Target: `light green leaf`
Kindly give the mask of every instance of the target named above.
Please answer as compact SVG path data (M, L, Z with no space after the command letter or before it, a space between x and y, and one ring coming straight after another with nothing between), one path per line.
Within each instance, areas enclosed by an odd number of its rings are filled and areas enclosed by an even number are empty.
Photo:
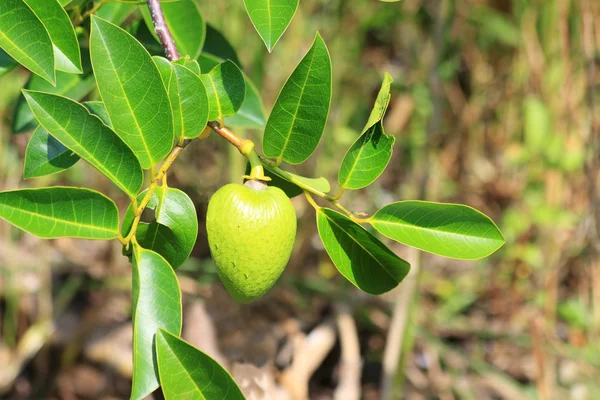
M245 99L245 84L243 75L238 66L231 61L227 60L213 68L209 73L200 75L206 89L210 106L209 116L208 120L218 120L224 117L235 114L240 108Z
M524 102L524 118L523 122L524 126L524 139L528 149L534 154L538 154L544 151L548 146L549 139L552 135L550 114L546 106L542 100L537 97L529 96Z
M279 39L286 30L294 15L298 6L299 0L244 0L247 12L255 28L264 42L270 53Z
M187 68L193 72L197 75L201 75L201 70L200 65L197 60L190 59L189 56L184 56L186 57L182 57L177 60L173 61L173 64L178 64L183 66ZM212 68L210 68L206 70L210 70Z
M25 97L38 121L49 133L79 156L87 161L130 196L135 196L143 184L143 172L133 153L120 138L97 117L89 113L83 105L63 97L47 93L30 91L23 91Z
M183 57L187 55L195 60L199 55L203 46L206 34L206 28L199 6L195 0L181 0L173 2L161 4L167 25L176 44L178 50ZM151 16L147 7L141 7L142 13L150 32L157 38Z
M282 89L267 122L263 139L263 153L268 157L277 159L278 163L285 161L294 164L302 163L314 152L322 136L327 120L331 96L331 62L327 47L318 32L311 48L294 71Z
M126 31L93 15L90 43L91 60L99 91L115 131L132 150L139 160L142 168L148 169L155 165L170 152L173 144L173 125L171 108L169 98L159 72L146 49Z
M119 217L117 208L113 201L102 194L92 190L72 187L51 187L53 188L28 189L0 192L0 217L19 228L34 235L44 238L73 237L87 239L112 239L118 236Z
M48 175L64 171L74 165L80 158L79 156L66 147L51 135L42 127L38 127L29 140L26 151L24 165L24 178L27 179Z
M177 278L172 268L162 256L150 250L145 249L134 243L133 248L133 261L132 286L133 308L133 375L131 399L136 400L142 399L158 388L158 369L155 361L154 344L155 334L158 328L162 328L176 335L180 334L182 323L182 312L181 293Z
M118 25L122 24L127 18L130 15L136 10L136 6L133 4L129 4L121 2L115 2L111 3L106 3L102 5L95 15L103 19Z
M410 270L410 265L395 254L390 250L374 236L359 225L340 213L326 208L319 208L317 212L317 223L319 235L330 258L341 274L358 288L370 294L378 295L386 292L394 288L403 280Z
M0 5L0 47L9 55L29 70L52 83L55 81L55 67L53 46L48 32L42 23L28 6L21 0L1 0Z
M56 72L56 86L52 85L45 80L36 75L32 75L25 88L30 90L39 91L60 95L75 100L80 100L91 92L95 86L95 81L92 74L86 77L63 72ZM12 123L13 127L13 132L20 133L29 130L37 125L35 118L28 105L23 95L21 95L16 105Z
M197 137L202 133L208 121L209 111L209 101L204 83L199 76L186 67L177 64L173 64L174 72L178 89L178 98L180 102L180 114L174 118L181 117L182 132L176 132L177 137L183 137L189 139Z
M388 107L391 97L390 88L391 90L391 84L393 81L392 77L386 72L379 92L367 122L361 133L361 135L368 130L378 122L382 120Z
M35 14L45 27L50 37L54 47L54 51L55 69L71 73L83 73L78 40L73 26L68 15L61 5L57 0L23 0Z
M0 49L0 77L14 69L18 64L15 60L11 57L1 48Z
M342 188L353 189L358 189L366 187L375 181L386 168L391 158L395 138L386 134L383 127L382 121L378 121L357 139L350 148L346 154L340 166L338 181Z
M149 223L139 222L136 234L136 238L141 246L157 252L166 259L173 268L178 268L188 259L197 239L198 229L198 221L194 204L188 195L178 189L158 186L146 208L155 210L155 220ZM125 237L129 232L134 218L131 205L127 210L122 223L122 233ZM143 191L138 197L139 202L147 192Z
M160 328L156 335L156 349L161 386L166 400L209 399L245 400L242 392L229 373L212 358L176 336Z
M377 231L392 239L428 252L448 257L460 259L477 259L485 257L493 253L503 245L505 241L500 231L491 219L477 210L464 205L439 203L419 201L402 201L387 205L379 210L370 218L370 222Z

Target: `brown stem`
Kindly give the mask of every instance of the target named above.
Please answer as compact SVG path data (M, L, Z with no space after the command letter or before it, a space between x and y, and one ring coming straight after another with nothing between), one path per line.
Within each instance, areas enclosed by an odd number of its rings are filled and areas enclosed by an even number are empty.
M155 31L165 51L166 56L170 61L174 61L180 58L180 55L177 49L175 42L167 25L166 22L163 11L160 4L160 0L146 0L155 29Z
M226 127L222 127L218 121L209 121L207 125L215 132L221 136L229 142L234 146L240 150L245 141L246 140L238 136L227 128Z

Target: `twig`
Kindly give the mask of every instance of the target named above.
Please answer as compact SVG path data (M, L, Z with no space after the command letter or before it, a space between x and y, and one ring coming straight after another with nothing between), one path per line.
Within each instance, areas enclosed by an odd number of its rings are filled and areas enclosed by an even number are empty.
M181 57L178 51L174 40L168 27L160 4L160 0L146 0L155 29L155 31L164 49L166 57L171 61L175 61Z

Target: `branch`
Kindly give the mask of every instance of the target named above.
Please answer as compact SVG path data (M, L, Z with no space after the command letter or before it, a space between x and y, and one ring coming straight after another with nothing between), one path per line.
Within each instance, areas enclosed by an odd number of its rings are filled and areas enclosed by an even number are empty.
M163 11L160 4L160 0L146 0L155 29L155 31L164 49L166 57L171 61L175 61L181 57L177 49L175 42L167 25L166 22Z

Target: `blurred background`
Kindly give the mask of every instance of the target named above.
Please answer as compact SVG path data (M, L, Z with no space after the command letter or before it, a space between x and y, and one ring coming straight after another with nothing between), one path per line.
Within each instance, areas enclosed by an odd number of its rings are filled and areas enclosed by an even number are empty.
M369 189L345 193L343 200L349 209L371 213L391 200L412 199L465 203L484 212L498 224L508 241L504 247L487 259L472 262L445 259L387 242L393 250L412 262L412 274L395 290L381 297L364 295L338 274L318 240L313 209L300 196L294 200L299 220L295 251L283 277L265 298L248 305L236 305L222 287L209 254L203 222L209 197L223 184L241 180L245 160L217 136L190 144L171 171L168 183L187 192L196 203L201 227L192 258L177 272L184 294L184 338L222 362L254 399L600 399L600 189L600 2L593 0L405 0L393 4L369 0L302 0L294 21L270 55L246 16L242 1L201 0L204 18L222 32L237 50L244 69L260 89L267 113L293 68L309 48L318 29L330 48L333 65L333 97L329 122L317 153L306 163L290 170L309 176L326 176L334 185L344 152L361 132L386 71L394 78L390 107L384 120L386 131L396 137L395 153L386 172ZM119 243L66 239L43 241L0 221L0 399L128 399L131 371L131 269ZM14 135L11 127L15 103L30 73L18 68L0 77L0 190L63 184L89 186L111 195L123 211L129 200L92 168L82 163L62 174L23 181L23 157L30 132ZM236 131L261 143L261 131ZM135 31L135 13L121 24Z

